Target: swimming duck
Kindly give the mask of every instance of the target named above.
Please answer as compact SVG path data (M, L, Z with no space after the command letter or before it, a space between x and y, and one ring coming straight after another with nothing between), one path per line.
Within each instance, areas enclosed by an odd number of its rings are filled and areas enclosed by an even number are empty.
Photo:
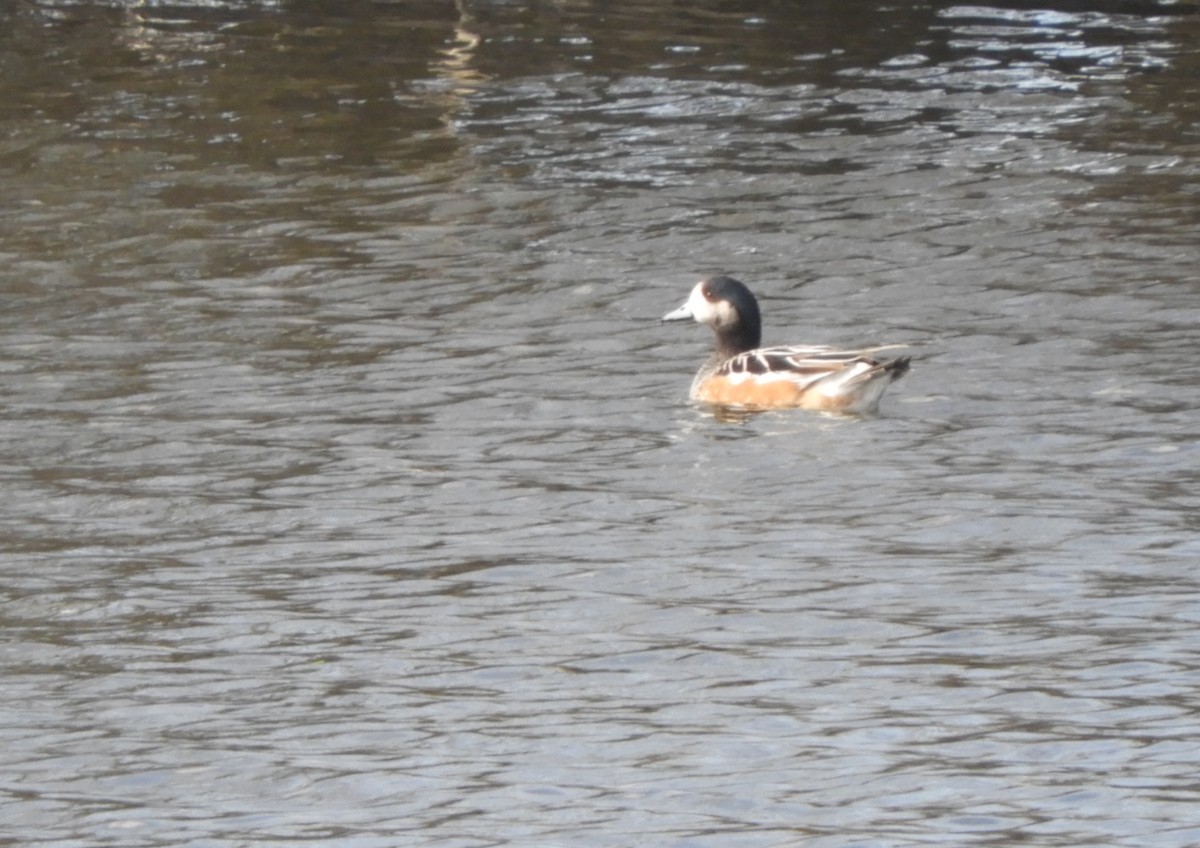
M693 400L723 406L755 410L795 408L855 413L874 412L886 387L909 370L910 356L879 360L871 354L902 344L854 350L841 350L825 346L795 346L761 347L761 315L756 298L744 284L730 276L718 275L698 282L683 305L662 317L663 322L690 320L713 327L716 337L716 349L694 378L689 395Z

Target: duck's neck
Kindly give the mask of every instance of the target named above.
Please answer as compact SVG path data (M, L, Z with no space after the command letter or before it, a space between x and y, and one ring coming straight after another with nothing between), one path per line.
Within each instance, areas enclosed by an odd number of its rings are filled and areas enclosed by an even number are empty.
M761 330L757 327L742 325L737 327L729 328L717 333L717 342L714 357L724 360L745 352L759 347L761 343Z

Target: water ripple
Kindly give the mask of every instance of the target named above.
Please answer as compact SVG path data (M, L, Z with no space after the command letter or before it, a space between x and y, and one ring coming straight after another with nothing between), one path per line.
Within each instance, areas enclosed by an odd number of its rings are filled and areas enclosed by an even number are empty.
M35 844L214 845L307 841L321 844L811 846L1030 844L1192 846L1198 617L1194 327L1196 322L1194 14L1177 3L1070 10L859 3L820 13L778 4L667 6L413 2L394 8L183 3L152 10L45 1L7 15L1 182L12 208L0 247L6 426L0 437L7 710L0 726L9 777L5 824L16 839ZM762 296L771 342L910 342L918 362L873 419L787 414L724 417L687 405L686 385L711 344L704 330L656 321L709 268L742 274Z

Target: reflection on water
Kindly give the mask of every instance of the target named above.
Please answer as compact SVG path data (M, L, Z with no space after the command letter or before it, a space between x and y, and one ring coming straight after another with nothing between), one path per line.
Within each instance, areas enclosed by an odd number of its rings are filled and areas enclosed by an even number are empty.
M1197 518L1196 216L1199 16L1187 3L997 4L412 2L26 4L4 11L0 37L0 191L7 200L0 272L6 423L0 446L7 505L0 518L8 706L0 730L10 782L6 832L20 843L162 845L297 841L344 844L810 846L1016 843L1187 846L1196 843ZM786 413L728 420L684 400L707 339L663 332L655 320L704 272L734 271L763 295L768 341L849 344L909 340L919 359L869 420Z

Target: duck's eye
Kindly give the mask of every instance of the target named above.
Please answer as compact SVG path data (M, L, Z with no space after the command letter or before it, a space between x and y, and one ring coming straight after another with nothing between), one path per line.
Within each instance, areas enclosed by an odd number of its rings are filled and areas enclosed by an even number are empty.
M701 291L702 295L706 300L711 301L714 299L713 292L707 288L703 288Z

